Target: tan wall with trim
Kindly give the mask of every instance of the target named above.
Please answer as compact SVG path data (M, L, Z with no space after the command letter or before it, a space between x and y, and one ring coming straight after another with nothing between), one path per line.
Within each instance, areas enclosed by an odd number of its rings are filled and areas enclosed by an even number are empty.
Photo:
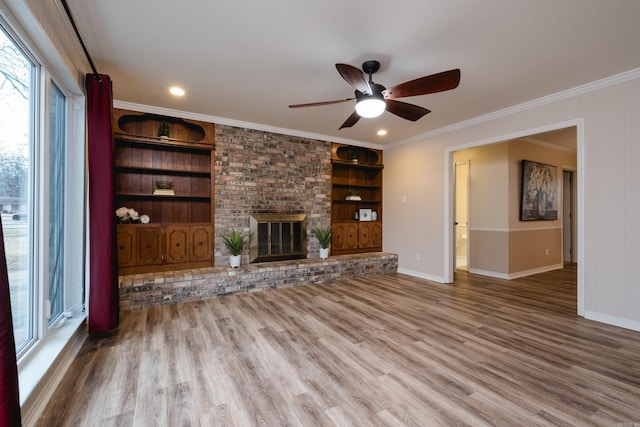
M468 240L470 257L468 261L470 270L494 273L501 275L509 275L562 265L562 167L576 168L576 153L566 149L557 148L546 144L518 139L465 150L454 153L454 162L469 161L469 219ZM558 219L550 221L520 221L521 160L531 160L556 166L558 190Z

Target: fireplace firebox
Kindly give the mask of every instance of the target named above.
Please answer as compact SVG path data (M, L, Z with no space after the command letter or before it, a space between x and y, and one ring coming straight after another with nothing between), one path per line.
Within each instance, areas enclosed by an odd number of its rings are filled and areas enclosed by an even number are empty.
M307 254L306 221L306 214L289 214L255 213L250 216L251 241L250 246L250 263L306 258Z

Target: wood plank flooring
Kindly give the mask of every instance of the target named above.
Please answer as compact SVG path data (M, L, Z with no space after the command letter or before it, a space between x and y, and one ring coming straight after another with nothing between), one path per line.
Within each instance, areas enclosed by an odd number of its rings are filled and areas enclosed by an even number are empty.
M564 269L510 281L457 273L455 285L442 285L400 274L353 279L325 285L302 286L122 313L122 325L111 337L88 340L39 420L38 426L276 426L557 426L640 426L640 333L588 321L576 315L576 268L571 264Z

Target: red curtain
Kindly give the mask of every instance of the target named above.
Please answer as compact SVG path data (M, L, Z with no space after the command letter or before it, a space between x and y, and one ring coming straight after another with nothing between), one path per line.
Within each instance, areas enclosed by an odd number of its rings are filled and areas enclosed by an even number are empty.
M87 98L88 163L89 183L89 261L90 275L88 313L88 327L90 333L106 332L117 327L119 322L119 305L115 221L115 217L112 120L112 83L108 75L99 75L100 81L92 74L88 74L86 78Z
M21 420L16 353L15 340L13 332L13 327L9 283L2 226L0 220L0 426L21 426Z

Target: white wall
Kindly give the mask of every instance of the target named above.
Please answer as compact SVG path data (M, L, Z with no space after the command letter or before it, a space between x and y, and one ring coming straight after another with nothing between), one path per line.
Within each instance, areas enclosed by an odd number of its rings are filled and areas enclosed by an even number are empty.
M519 106L427 135L421 140L385 148L384 201L384 250L399 254L399 271L444 282L448 275L444 248L449 245L445 241L445 213L449 212L446 180L450 173L444 169L451 151L490 142L494 142L578 124L579 226L579 278L584 306L578 308L586 317L633 329L640 330L640 284L635 267L640 256L640 222L636 219L640 208L640 169L636 165L640 152L640 70L633 70L624 74ZM402 203L402 195L407 195L407 203ZM420 253L420 261L416 261L416 253Z

